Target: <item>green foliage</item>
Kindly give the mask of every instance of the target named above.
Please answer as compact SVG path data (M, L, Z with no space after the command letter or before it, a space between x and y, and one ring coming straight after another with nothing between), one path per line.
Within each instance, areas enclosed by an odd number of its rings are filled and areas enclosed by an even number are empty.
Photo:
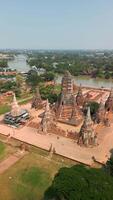
M9 105L3 104L1 105L0 106L0 115L4 114L10 111L10 109L11 109Z
M52 72L60 74L63 74L65 70L69 70L71 74L76 76L81 75L88 75L94 78L98 77L101 78L107 78L113 77L112 75L113 69L113 57L111 56L112 57L108 56L111 54L112 56L112 52L104 52L104 54L102 55L100 55L94 51L95 52L89 51L55 51L47 52L48 51L41 53L40 52L36 52L29 57L32 58L28 60L28 62L30 66L34 66L34 65L38 68L43 68L48 72ZM110 72L109 74L107 73Z
M95 115L99 107L99 103L95 102L90 102L88 105L90 106L91 114L91 115Z
M7 81L5 82L0 82L0 92L3 93L10 91L16 92L15 93L18 98L20 95L20 89L21 88L17 87L17 85L15 81Z
M45 193L44 200L91 200L109 200L113 199L113 178L111 177L101 169L86 168L86 167L79 165L77 165L70 168L64 168L60 169L58 173L55 177L52 184Z
M40 92L42 99L46 100L47 98L51 104L52 103L56 102L58 97L58 93L55 93L54 86L53 85L45 86L41 85L43 86L40 86Z
M3 59L4 60L0 60L0 68L4 68L8 67L8 65L7 60Z
M0 158L2 156L5 150L5 146L0 140Z
M21 87L24 81L24 79L22 75L21 74L17 74L16 77L16 83L17 87Z
M39 82L41 82L41 77L39 76L38 75L36 71L32 70L31 69L28 73L27 78L26 80L28 84L34 88L38 85Z
M16 88L16 83L13 81L6 81L5 83L1 83L0 86L0 91L2 92L6 92L12 90Z
M99 103L95 102L89 102L87 106L86 105L84 109L83 110L85 116L87 113L87 109L89 105L90 108L91 116L94 121L95 121L96 117L96 114L99 108Z
M110 74L107 70L107 72L105 72L105 79L109 79L110 78Z
M44 74L44 80L47 81L53 81L55 77L55 74L52 72L48 72Z
M111 156L109 160L108 160L106 164L106 168L110 175L113 176L113 157Z

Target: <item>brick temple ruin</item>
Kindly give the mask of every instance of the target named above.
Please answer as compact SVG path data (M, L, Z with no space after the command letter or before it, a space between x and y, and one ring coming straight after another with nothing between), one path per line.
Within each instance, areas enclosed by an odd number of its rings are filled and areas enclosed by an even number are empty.
M94 127L94 123L91 118L90 107L88 107L87 113L84 119L84 121L81 127L79 134L78 144L82 145L80 144L82 144L86 146L92 145L96 145L97 143L97 137L95 133Z
M66 71L62 79L61 86L61 92L57 101L55 105L52 106L51 107L47 99L44 111L40 116L41 116L41 120L37 127L37 132L41 134L50 134L48 133L55 134L61 136L68 137L75 140L78 145L83 146L96 146L98 142L98 136L96 132L96 128L98 124L102 124L104 126L110 126L109 117L108 118L109 112L113 111L113 91L112 89L108 96L105 96L103 90L98 92L96 92L92 89L88 90L85 92L82 91L84 90L81 85L78 88L76 85L76 90L73 88L75 87L71 74L67 71ZM37 110L41 109L42 107L44 108L41 97L38 88L37 91L33 99L32 103L32 107L33 107ZM92 117L90 111L89 102L93 101L94 97L99 104L99 107L95 115L95 119L92 120ZM68 130L68 127L73 127L72 131ZM67 126L67 130L62 127ZM104 95L104 100L103 102L102 95ZM86 110L86 113L83 111Z
M39 90L39 86L38 88L37 86L36 91L33 97L32 101L31 108L40 109L44 108L43 107L43 103Z
M22 109L19 105L16 99L15 93L13 93L13 100L11 106L11 110L10 112L5 114L4 118L4 122L10 125L12 125L16 127L20 127L18 126L26 123L26 122L29 118L29 113L26 109Z
M73 125L78 125L82 122L83 118L83 114L79 107L78 107L75 96L73 88L74 88L74 86L71 74L67 71L66 71L63 78L62 77L61 89L61 93L57 102L55 106L55 109L56 117L60 122L67 123Z
M42 99L38 87L32 100L31 107L32 108L28 114L27 110L21 108L18 104L14 93L11 112L6 114L4 118L5 123L8 123L12 125L19 124L25 120L23 116L29 118L29 113L31 116L30 120L27 124L27 126L33 128L37 129L37 133L44 135L52 134L56 134L58 137L62 136L68 138L73 139L75 143L80 146L95 147L98 143L99 132L97 135L99 124L103 127L109 127L111 122L110 121L110 113L113 113L113 88L109 93L109 90L105 90L89 88L82 87L81 84L79 87L74 84L72 75L66 70L62 79L61 86L61 92L56 103L52 105L49 104L48 99L45 103ZM92 117L89 105L90 105L90 102L98 102L99 106L98 110L93 117Z

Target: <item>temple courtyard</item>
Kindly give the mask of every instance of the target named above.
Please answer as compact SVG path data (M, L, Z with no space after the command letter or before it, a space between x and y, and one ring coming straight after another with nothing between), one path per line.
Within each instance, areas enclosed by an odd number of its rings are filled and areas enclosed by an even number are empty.
M110 116L111 120L111 124L110 127L106 127L99 124L96 128L97 133L99 133L98 140L98 145L93 147L87 147L78 145L73 139L68 138L64 137L54 134L51 133L47 134L39 134L36 127L31 127L31 122L29 122L24 126L19 128L15 128L7 125L3 123L3 115L1 115L0 118L0 133L8 137L10 136L11 137L26 143L40 148L49 151L51 144L55 149L55 153L64 157L69 158L71 159L87 165L93 165L93 159L94 157L96 161L101 163L105 163L110 156L112 152L113 148L113 115ZM31 105L30 103L23 106L23 108L25 108L30 111L30 115L31 114L33 118L32 123L34 123L34 125L37 121L41 121L40 117L37 116L44 111L42 110L37 111L33 109L31 109ZM74 126L66 125L59 123L58 125L64 129L69 129L74 131L76 129Z
M48 99L42 100L40 93L39 87L37 87L32 100L28 103L24 105L19 105L15 95L16 94L12 93L12 102L10 105L11 109L10 112L4 115L0 115L0 131L1 135L7 136L7 143L13 138L24 143L43 149L51 153L51 158L53 154L62 156L63 158L67 158L71 160L91 166L93 166L95 162L98 163L105 164L108 159L113 151L113 89L93 88L88 88L80 86L74 85L73 81L72 76L67 70L62 78L61 86L61 90L56 102L52 104L49 103ZM91 102L93 106L98 106L97 110L93 113L91 113Z

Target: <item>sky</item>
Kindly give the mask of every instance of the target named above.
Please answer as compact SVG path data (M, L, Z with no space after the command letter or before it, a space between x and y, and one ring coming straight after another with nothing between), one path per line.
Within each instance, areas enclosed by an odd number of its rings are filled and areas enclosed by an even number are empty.
M113 49L113 0L0 0L0 48L13 48L36 49Z

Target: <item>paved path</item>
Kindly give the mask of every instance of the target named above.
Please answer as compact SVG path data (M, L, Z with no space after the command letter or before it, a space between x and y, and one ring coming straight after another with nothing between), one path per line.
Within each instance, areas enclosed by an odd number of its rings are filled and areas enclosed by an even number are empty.
M23 153L19 152L18 152L14 154L9 156L7 159L3 160L0 164L0 174L1 174L11 167L13 165L25 155L24 151Z
M37 133L37 129L25 126L23 128L19 129L14 129L14 130L10 127L6 125L1 123L0 126L0 133L1 133L7 136L10 133L12 137L19 140L38 147L49 151L51 144L53 144L53 148L54 146L57 154L58 154L74 160L88 165L92 165L93 162L92 157L94 156L96 160L102 163L105 163L110 155L112 149L113 151L113 121L110 127L102 127L99 132L99 141L100 141L98 146L91 148L81 147L74 142L75 141L61 136L59 137L56 135L52 134L42 135ZM38 114L33 109L34 118L36 121L40 120L37 116ZM0 122L3 118L3 116L0 116ZM28 104L26 105L30 107L30 104Z
M113 136L112 139L108 133L108 137L104 141L104 138L102 144L96 147L92 148L81 147L75 143L74 142L73 140L63 137L59 137L56 135L52 134L42 135L37 133L37 129L34 129L26 126L21 129L16 129L13 131L12 132L12 128L9 127L3 124L4 125L0 125L0 133L1 133L7 136L10 133L12 133L12 137L19 140L38 147L49 151L51 144L53 144L53 148L54 146L57 154L58 154L74 160L88 165L92 165L93 162L92 157L93 156L100 162L106 162L107 158L106 159L106 154L108 154L110 149L113 148ZM106 146L105 141L109 138L109 142L110 142L109 147L106 148Z

